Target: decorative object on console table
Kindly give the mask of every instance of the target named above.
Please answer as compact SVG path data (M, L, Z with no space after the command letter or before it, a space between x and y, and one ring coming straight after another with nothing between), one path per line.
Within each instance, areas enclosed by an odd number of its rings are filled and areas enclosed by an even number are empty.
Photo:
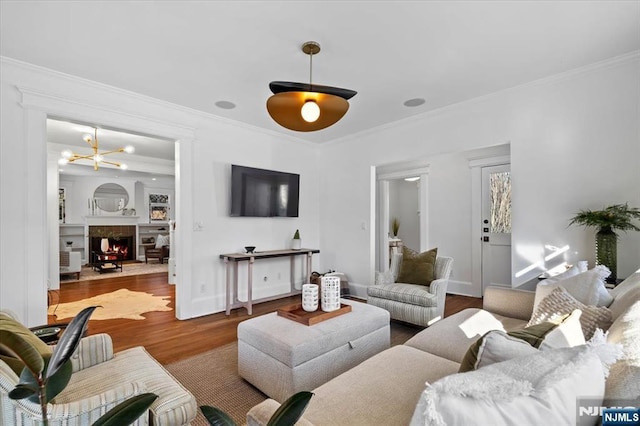
M299 232L299 230L296 230L293 237L292 242L292 247L290 247L294 250L300 250L301 248L301 240Z
M322 311L326 312L330 312L335 310L340 309L340 277L332 276L326 276L326 275L321 278L321 291L322 295L321 299Z
M608 267L611 272L610 276L605 280L609 283L615 283L617 279L617 240L619 236L615 231L618 230L626 231L631 230L640 231L639 227L632 223L632 219L640 219L640 209L631 207L626 203L608 206L602 210L580 210L570 221L570 225L576 224L584 226L597 228L596 239L596 265L604 265Z

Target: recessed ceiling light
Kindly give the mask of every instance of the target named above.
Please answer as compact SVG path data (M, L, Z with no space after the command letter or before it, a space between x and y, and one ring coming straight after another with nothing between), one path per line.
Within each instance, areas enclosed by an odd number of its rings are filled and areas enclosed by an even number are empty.
M155 177L150 180L155 181L157 180L157 179Z
M418 176L416 177L410 177L403 179L408 182L413 182L418 180L421 178Z
M408 107L416 107L421 105L425 103L425 99L421 98L415 98L405 101L403 104Z
M220 108L230 110L228 109L233 109L237 106L232 102L228 101L221 100L223 101L219 101L215 102L215 105Z

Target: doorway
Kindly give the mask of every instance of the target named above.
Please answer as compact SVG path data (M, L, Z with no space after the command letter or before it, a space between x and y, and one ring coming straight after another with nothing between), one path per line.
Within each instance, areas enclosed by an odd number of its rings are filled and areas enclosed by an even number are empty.
M166 240L171 234L170 229L176 215L175 190L175 161L176 141L99 125L61 119L47 118L47 149L57 172L48 174L50 181L48 188L57 187L60 196L59 219L59 245L52 245L51 263L54 267L60 250L71 251L75 255L81 255L82 270L77 276L65 275L65 282L116 277L166 271L169 275L169 283L175 283L166 263L163 267L139 262L146 259L145 250L153 245L148 244L162 234ZM109 245L128 266L118 274L102 274L102 268L97 272L94 263L96 253L100 253L100 237L108 234L113 237ZM85 156L92 148L111 155L98 162L88 161L94 157ZM78 162L64 161L64 152L78 153ZM59 288L58 274L52 272L50 284L51 289ZM165 199L165 204L158 204L153 198L160 192ZM163 217L154 217L155 209L162 207ZM173 253L169 253L168 263L172 265L175 254L175 243ZM132 153L124 153L123 146L131 147Z
M488 286L498 286L511 287L511 173L509 164L482 167L482 196L482 287L483 291Z
M417 251L425 251L429 245L428 240L428 179L429 165L424 160L385 165L376 167L377 194L376 201L376 260L375 269L379 271L385 271L389 268L390 254L390 246L397 245L393 238L392 221L394 217L400 221L399 240L404 236L408 246ZM408 200L413 196L414 197L405 209L394 204L402 203L403 199Z

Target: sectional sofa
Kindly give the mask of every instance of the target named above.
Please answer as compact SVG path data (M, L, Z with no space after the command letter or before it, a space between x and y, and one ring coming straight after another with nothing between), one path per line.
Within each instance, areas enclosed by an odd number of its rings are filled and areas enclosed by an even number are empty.
M640 405L640 269L609 293L612 300L608 305L612 323L598 345L594 342L571 347L545 350L527 349L537 353L510 358L505 351L498 354L506 360L463 373L457 373L470 346L491 330L522 330L531 318L534 310L535 292L493 287L486 290L482 309L467 309L440 321L420 332L404 344L392 347L368 359L357 366L313 390L314 395L298 425L371 425L444 424L535 424L543 420L548 424L595 424L597 417L583 417L575 398L585 397L584 404L600 405L604 402ZM279 406L276 401L269 399L249 410L246 421L249 426L264 425ZM596 361L592 353L598 350L601 362ZM456 408L454 413L447 413L447 404ZM538 404L543 398L551 398L549 403ZM507 372L498 371L503 365ZM441 392L435 399L434 392Z

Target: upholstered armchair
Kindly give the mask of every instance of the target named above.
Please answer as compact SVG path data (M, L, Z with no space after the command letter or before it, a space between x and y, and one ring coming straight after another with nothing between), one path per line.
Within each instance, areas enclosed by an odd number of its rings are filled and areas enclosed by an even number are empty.
M132 425L177 426L190 424L197 414L197 405L194 396L179 383L153 358L141 346L114 353L111 337L106 334L97 334L82 338L78 348L71 359L73 373L70 381L65 388L47 407L50 426L84 426L92 424L114 406L136 395L147 392L155 393L159 396L145 415L136 420ZM16 372L21 370L21 363L7 353L3 354L0 344L0 425L40 425L42 417L40 404L31 402L27 399L11 400L8 394L20 380ZM0 312L0 328L17 333L34 345L41 354L51 353L51 347L40 341L31 332L5 312Z
M164 263L164 258L169 258L170 250L169 246L163 246L159 248L145 248L145 263L148 263L148 259L158 259L160 264Z
M390 269L385 272L377 272L375 285L368 287L368 303L385 309L389 311L392 319L398 320L422 326L427 326L444 317L444 309L448 282L452 267L453 261L452 257L440 256L436 258L434 268L434 279L429 285L411 284L396 282L402 263L403 253L392 253Z
M60 275L71 274L76 274L76 279L80 279L81 265L81 252L61 251L59 255Z

